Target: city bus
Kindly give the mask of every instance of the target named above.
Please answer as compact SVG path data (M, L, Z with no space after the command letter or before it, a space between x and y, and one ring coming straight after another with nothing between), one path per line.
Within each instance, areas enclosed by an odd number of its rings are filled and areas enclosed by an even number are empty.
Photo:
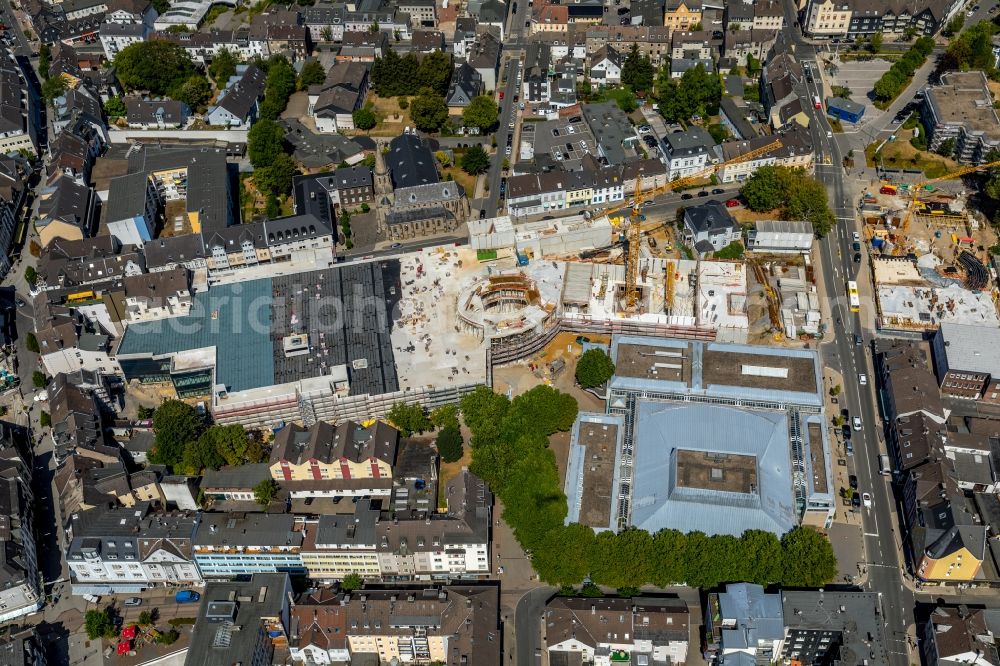
M860 302L857 281L847 281L847 292L849 304L849 308L851 312L859 312L860 308Z

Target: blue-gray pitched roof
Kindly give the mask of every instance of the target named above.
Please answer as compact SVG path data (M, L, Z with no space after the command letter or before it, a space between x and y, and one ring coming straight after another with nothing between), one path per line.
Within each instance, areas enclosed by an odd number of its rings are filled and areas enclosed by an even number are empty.
M653 533L663 528L738 536L748 529L761 529L780 535L796 527L797 521L791 480L788 423L785 412L766 412L719 405L656 403L640 401L637 411L632 499L632 525ZM756 469L756 487L747 492L736 492L683 485L678 477L678 454L682 451L703 452L707 454L754 456Z

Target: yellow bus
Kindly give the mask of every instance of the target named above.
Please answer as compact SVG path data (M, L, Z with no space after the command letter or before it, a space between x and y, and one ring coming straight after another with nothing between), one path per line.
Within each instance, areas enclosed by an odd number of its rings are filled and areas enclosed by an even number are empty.
M847 281L847 292L849 304L849 308L851 312L860 312L860 301L857 282L855 281Z

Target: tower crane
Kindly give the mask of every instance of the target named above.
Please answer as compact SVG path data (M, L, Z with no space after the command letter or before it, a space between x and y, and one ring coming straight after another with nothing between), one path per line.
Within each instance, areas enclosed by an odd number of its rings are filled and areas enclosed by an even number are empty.
M920 190L926 186L943 181L955 179L980 170L1000 166L1000 161L994 161L992 162L964 167L948 173L942 176L920 182L912 186L911 191L910 200L906 209L906 214L900 227L901 232L905 233L913 216L916 207L918 202Z
M637 176L634 195L631 201L605 210L604 214L609 216L626 208L631 209L625 233L626 276L625 295L626 311L634 311L638 301L638 263L641 232L640 221L640 208L642 203L659 195L712 176L725 167L750 160L758 156L769 153L782 147L781 140L776 140L762 147L748 151L735 158L713 165L701 171L645 191L641 190L641 175Z

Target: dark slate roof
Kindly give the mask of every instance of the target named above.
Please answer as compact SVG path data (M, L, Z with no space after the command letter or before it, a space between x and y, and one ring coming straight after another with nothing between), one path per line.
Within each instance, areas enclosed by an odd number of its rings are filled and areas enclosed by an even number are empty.
M390 143L390 150L385 156L385 160L390 170L393 185L395 189L438 182L439 178L435 163L435 158L428 144L415 134L403 134L393 139Z
M722 203L716 200L712 200L702 204L686 208L684 212L685 224L697 233L714 233L722 230L733 229L738 225Z

